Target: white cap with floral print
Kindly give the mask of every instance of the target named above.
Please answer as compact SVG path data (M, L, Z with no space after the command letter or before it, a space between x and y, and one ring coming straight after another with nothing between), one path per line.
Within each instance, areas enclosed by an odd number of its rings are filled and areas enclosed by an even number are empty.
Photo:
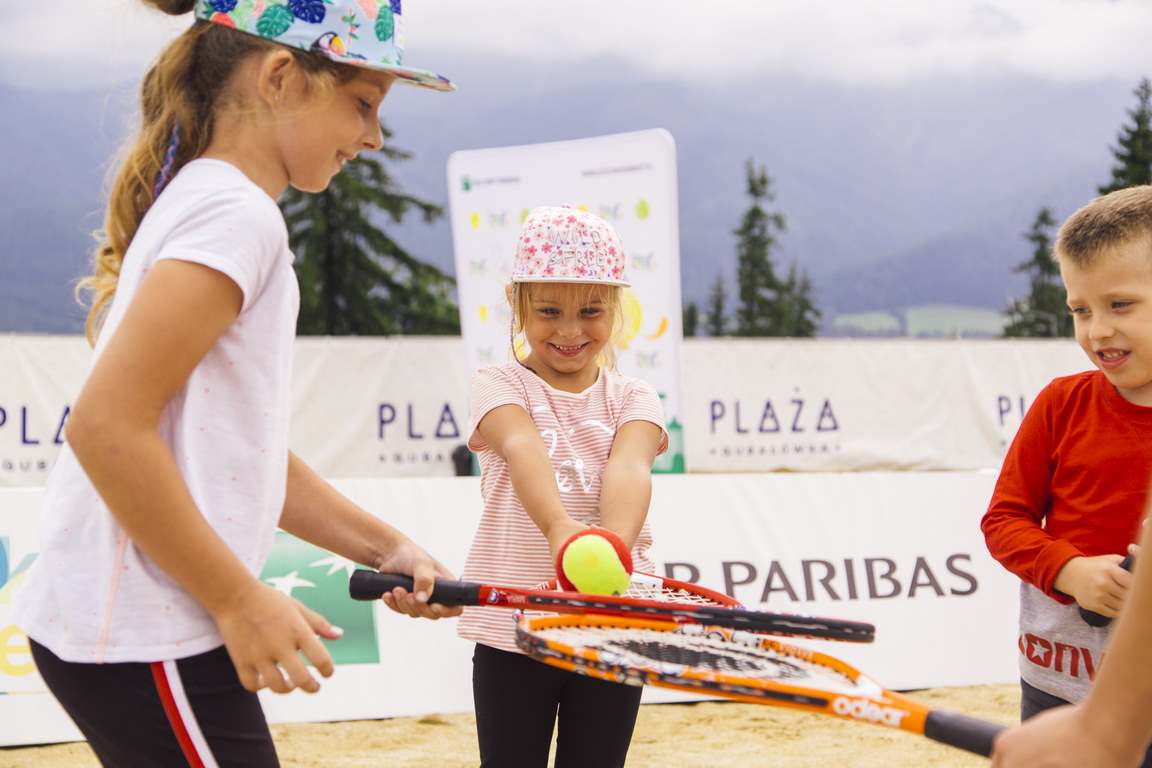
M537 207L528 214L518 237L511 281L515 283L532 282L568 282L600 284L627 287L631 284L625 278L625 253L619 237L610 224L601 218L582 210L567 205Z
M293 47L314 52L341 63L387 72L396 76L400 82L441 91L455 91L455 85L446 78L433 72L403 65L404 44L402 25L402 0L196 0L194 10L197 18L228 27Z

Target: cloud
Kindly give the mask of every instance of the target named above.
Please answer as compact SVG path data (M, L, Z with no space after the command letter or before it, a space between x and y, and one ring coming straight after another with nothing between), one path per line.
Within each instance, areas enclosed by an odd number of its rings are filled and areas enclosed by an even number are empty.
M411 63L436 68L421 52L452 50L480 55L496 53L534 59L569 61L610 54L661 76L694 80L792 74L847 83L896 83L942 75L1028 75L1063 81L1118 77L1134 80L1149 73L1146 42L1152 38L1152 4L1138 0L717 0L585 0L579 3L542 3L537 0L407 0L404 14ZM39 3L8 3L0 9L0 25L7 31L0 45L0 81L27 87L83 86L120 80L139 74L164 43L189 24L190 18L171 18L145 7L141 0L54 0L50 16Z

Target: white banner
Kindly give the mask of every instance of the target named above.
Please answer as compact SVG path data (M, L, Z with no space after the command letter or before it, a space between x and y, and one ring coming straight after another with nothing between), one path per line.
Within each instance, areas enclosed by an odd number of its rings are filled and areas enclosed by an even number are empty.
M458 337L373 338L369 337L302 337L296 342L290 441L293 449L318 472L327 477L419 476L453 476L452 451L466 442L468 369L462 358L463 347ZM0 336L0 486L38 486L44 483L63 440L63 423L90 365L91 351L82 337Z
M605 218L617 230L627 251L626 271L633 286L624 292L625 328L620 344L619 367L623 373L645 379L661 393L671 441L669 451L658 460L657 471L684 471L681 432L680 362L681 318L677 192L675 145L669 132L650 130L571 141L455 152L448 161L448 183L463 336L470 368L511 360L510 312L505 293L518 231L529 210L540 205L571 204Z
M400 338L342 337L338 338L298 338L293 379L293 411L289 443L301 458L325 477L422 476L453 476L452 451L466 443L467 413L466 384L468 372L463 362L461 342L458 337L412 337Z
M855 471L880 469L951 470L997 468L1031 400L1052 378L1085 370L1091 365L1074 341L976 341L692 339L685 342L685 427L688 470L695 472L768 471Z
M1008 682L1016 679L1016 581L987 556L977 522L991 495L993 473L880 473L831 475L656 476L652 509L656 559L670 575L727 590L748 606L869 621L878 627L874 645L806 643L853 663L885 685L897 689ZM342 640L329 644L338 670L317 695L261 696L272 722L374 718L471 710L471 644L456 637L454 621L414 621L346 598L349 565L281 534L261 578L326 615L346 631ZM0 746L74 739L77 732L43 687L30 661L25 637L10 623L9 606L37 552L35 529L41 490L0 488L0 543L5 565L0 572ZM459 572L480 512L479 484L476 478L339 480L336 486L367 509L397 525ZM649 689L645 701L685 700L692 697Z
M1073 341L752 340L688 339L682 349L684 362L683 417L689 471L854 471L881 469L964 470L997 467L1033 396L1054 377L1086 369L1089 363ZM294 450L326 477L452 476L452 451L466 442L468 366L460 338L345 338L300 338L297 343L291 440ZM80 337L0 336L0 486L42 486L59 448L64 420L90 363L89 348Z

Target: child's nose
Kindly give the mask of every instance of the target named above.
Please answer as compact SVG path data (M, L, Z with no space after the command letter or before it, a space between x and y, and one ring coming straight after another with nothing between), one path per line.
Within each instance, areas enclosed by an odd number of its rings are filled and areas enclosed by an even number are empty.
M582 332L581 325L578 319L565 319L559 325L559 330L562 337L569 338L574 338L579 336Z
M1108 338L1114 334L1114 329L1109 322L1097 316L1093 318L1089 331L1090 338L1098 340Z
M375 151L379 150L383 144L382 128L380 124L377 120L371 120L365 136L363 140L363 144L368 150Z

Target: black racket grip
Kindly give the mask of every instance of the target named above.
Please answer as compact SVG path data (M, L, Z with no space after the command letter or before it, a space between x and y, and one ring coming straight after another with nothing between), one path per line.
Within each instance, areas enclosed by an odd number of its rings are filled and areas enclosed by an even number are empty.
M1084 622L1093 627L1103 627L1107 626L1111 623L1112 619L1093 611L1088 610L1084 608L1080 608L1079 613ZM1119 563L1120 567L1126 570L1131 571L1134 561L1133 555L1129 554Z
M991 757L994 738L1004 730L1006 726L948 711L933 710L929 712L925 720L924 735L933 740L986 757Z
M367 601L378 600L385 592L390 592L396 587L400 587L410 592L413 591L413 578L406 575L359 569L353 572L349 582L349 594L353 599ZM474 583L454 581L445 579L436 579L430 602L448 606L478 605L479 601L480 585Z

